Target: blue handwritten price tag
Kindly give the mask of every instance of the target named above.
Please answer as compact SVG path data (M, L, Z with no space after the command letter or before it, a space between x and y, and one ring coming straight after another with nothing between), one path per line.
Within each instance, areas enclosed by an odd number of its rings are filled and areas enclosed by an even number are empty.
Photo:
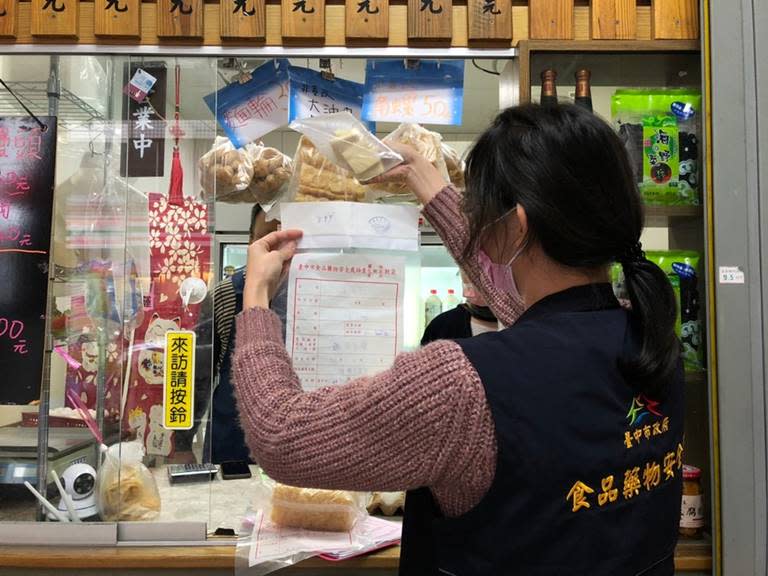
M439 61L421 60L411 68L406 68L402 60L368 60L366 72L366 87L362 115L363 119L372 121L403 122L443 125L461 125L463 112L463 89L464 67L463 61Z
M251 79L244 83L234 82L216 92L203 97L210 110L216 114L217 120L233 144L239 148L288 123L288 60L270 61L254 70Z
M290 99L289 122L299 119L308 118L345 111L349 112L357 118L361 118L365 85L340 78L331 79L324 77L322 73L309 69L292 66L289 70L290 86Z

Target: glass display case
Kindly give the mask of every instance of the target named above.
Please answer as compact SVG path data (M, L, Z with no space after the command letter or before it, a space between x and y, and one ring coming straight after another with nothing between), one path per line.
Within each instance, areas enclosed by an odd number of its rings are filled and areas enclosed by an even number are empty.
M267 62L263 59L102 56L4 56L0 58L9 91L2 94L3 122L16 115L56 116L58 131L54 151L44 169L55 178L50 256L50 281L41 299L48 307L44 341L35 350L43 361L41 383L32 382L26 402L8 396L0 407L0 521L37 521L70 514L54 483L54 472L68 485L73 469L85 473L80 483L87 496L73 502L85 519L109 522L200 522L209 533L220 527L236 528L247 506L233 486L202 470L196 483L168 474L174 465L211 462L209 435L211 398L215 387L213 288L244 265L251 202L221 203L219 189L203 190L200 162L224 133L216 116L218 91ZM407 259L403 315L405 326L404 348L417 348L424 326L424 289L461 298L461 282L455 264L440 245L431 245ZM443 136L460 154L498 109L498 77L467 67L465 98L482 103L457 126L444 127ZM291 158L297 149L299 136L282 124L259 139ZM331 64L337 77L364 83L366 59L334 59ZM27 482L49 500L56 512L48 511L23 483ZM292 60L291 65L320 70L318 59ZM194 386L180 386L175 398L170 395L179 378L193 380ZM380 137L392 132L397 124L378 123ZM6 294L2 304L9 309L17 295ZM154 80L151 86L139 84L144 73ZM174 346L186 353L174 356L170 351ZM25 112L16 96L30 108Z
M253 194L232 198L248 190L257 170L251 162L245 186L237 190L238 170L230 171L231 189L223 190L218 175L211 187L206 158L232 134L222 129L222 88L248 83L258 67L274 64L265 58L97 56L26 56L0 55L0 70L11 91L37 116L57 116L56 156L45 166L55 177L44 343L39 346L43 375L24 402L7 399L0 406L0 522L31 521L69 514L64 498L61 503L52 473L66 480L79 471L94 478L94 483L80 482L87 493L87 519L123 523L151 521L161 527L144 538L163 540L168 523L196 522L188 538L205 540L219 528L239 529L255 479L225 480L204 465L211 462L212 411L218 379L217 339L223 320L216 315L215 288L245 265ZM571 100L571 78L580 69L591 69L593 111L612 122L611 100L619 88L701 88L701 71L696 48L689 43L676 49L636 52L580 50L532 43L521 46L520 59L464 61L464 117L459 125L429 125L460 156L499 110L499 103L540 99L539 79L544 69L557 69L559 98ZM463 301L462 280L457 266L432 231L422 225L419 251L405 259L402 350L417 348L424 330L427 299L436 297L444 311ZM694 543L709 555L710 535L718 529L710 513L718 489L712 484L707 360L687 372L686 462L702 470L704 520L696 509L694 521L705 523L707 535ZM704 242L706 190L700 185L698 202L648 206L647 230L642 241L648 251L692 250L698 253L699 278L704 277L707 248ZM324 62L316 58L292 58L288 64L364 84L368 58L336 57ZM299 135L282 123L255 139L291 159L297 154ZM706 342L708 285L699 282L695 315L698 342ZM28 115L10 93L0 95L0 127L12 116ZM378 122L374 130L381 138L395 130L397 123ZM45 509L23 482L48 498L56 512ZM16 295L4 295L0 302L10 310ZM519 75L519 97L508 84ZM265 112L245 109L233 115ZM141 70L155 81L146 85Z

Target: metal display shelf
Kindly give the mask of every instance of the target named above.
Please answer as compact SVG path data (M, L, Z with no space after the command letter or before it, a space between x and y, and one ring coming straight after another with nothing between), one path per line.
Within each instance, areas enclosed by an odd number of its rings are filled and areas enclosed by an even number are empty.
M65 88L60 88L57 93L59 110L58 115L60 124L83 124L94 121L105 121L104 115L87 103ZM49 114L49 104L51 95L48 91L48 84L44 81L16 81L18 82L5 82L13 92L35 115L44 116ZM0 89L0 116L26 115L25 111L7 90Z

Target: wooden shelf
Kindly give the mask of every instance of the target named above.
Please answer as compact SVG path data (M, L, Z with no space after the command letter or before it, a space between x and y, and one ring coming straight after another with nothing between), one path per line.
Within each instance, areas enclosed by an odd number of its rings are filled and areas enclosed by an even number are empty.
M233 569L235 564L234 540L231 545L212 546L146 547L110 547L106 548L60 547L0 547L0 566L20 568L80 569L102 569L107 565L111 570L126 569L185 569L188 574L194 570ZM319 559L309 559L297 565L289 572L300 573L304 570L332 569L342 571L370 570L395 571L399 564L399 547L392 547L369 555L336 563L332 563ZM696 540L681 540L676 551L676 571L709 571L712 565L711 543L708 539Z
M650 40L646 39L630 40L537 40L523 39L518 42L519 80L519 93L520 103L529 103L531 98L531 54L538 52L575 54L582 53L605 54L680 54L701 52L701 40Z
M689 384L696 385L707 385L707 372L702 370L700 371L685 371L685 382Z
M703 207L690 205L671 206L651 205L645 205L645 225L649 227L666 227L682 221L695 221L703 218Z
M518 45L521 55L525 50L526 54L530 52L603 52L607 53L624 52L700 52L700 40L694 40L521 40Z

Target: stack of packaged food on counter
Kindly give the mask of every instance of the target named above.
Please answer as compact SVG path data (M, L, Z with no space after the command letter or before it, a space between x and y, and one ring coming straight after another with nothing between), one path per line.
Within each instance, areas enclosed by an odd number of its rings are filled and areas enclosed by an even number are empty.
M226 137L218 137L211 150L202 157L199 162L201 185L207 198L228 203L258 203L265 205L278 201L295 202L334 201L416 203L416 198L405 182L370 183L378 176L402 162L402 158L389 146L396 143L411 146L431 162L447 180L460 189L464 188L464 164L457 152L442 140L442 136L417 124L404 123L381 140L368 131L365 125L346 111L293 122L290 127L302 134L292 160L276 149L252 143L237 149Z

